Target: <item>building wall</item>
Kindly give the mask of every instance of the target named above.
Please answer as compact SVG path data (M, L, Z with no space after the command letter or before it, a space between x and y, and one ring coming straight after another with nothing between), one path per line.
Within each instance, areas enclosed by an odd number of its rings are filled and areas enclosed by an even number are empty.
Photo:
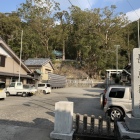
M27 67L33 72L37 69L41 71L42 74L41 75L39 79L40 79L40 82L49 80L48 77L48 72L49 72L53 73L53 69L50 63L48 63L42 66L43 67L33 66L35 67L31 66L33 67L29 66Z
M26 75L27 73L23 68L19 69L19 66L20 64L17 63L9 54L9 53L4 50L3 47L0 46L0 54L7 56L6 57L5 63L5 67L0 67L0 71L3 72L11 73L15 74L19 74L19 70L20 70L20 73Z
M53 69L50 63L45 64L47 65L43 65L41 70L42 74L42 79L40 80L45 81L49 80L48 77L48 72L49 72L53 73Z
M20 66L17 62L16 63L14 59L8 56L7 55L5 62L5 67L0 67L0 71L3 72L8 73L12 73L14 75L15 74L19 74L19 70L20 70L20 74L28 75L27 74L27 72L22 68L20 68Z
M21 75L25 75L25 76L27 75L27 71L22 68L22 66L20 69L20 64L16 62L12 56L0 45L0 55L2 55L6 56L5 60L5 64L4 68L3 66L0 66L0 72L2 73L2 72L7 74L8 75L3 75L1 74L0 76L0 80L4 81L5 83L6 81L6 86L7 86L9 85L11 81L15 80L17 81L19 77L18 74L19 76L19 71ZM24 85L27 81L27 78L22 78L22 76L20 80L23 81ZM1 40L0 43L3 43ZM10 74L9 76L8 73Z

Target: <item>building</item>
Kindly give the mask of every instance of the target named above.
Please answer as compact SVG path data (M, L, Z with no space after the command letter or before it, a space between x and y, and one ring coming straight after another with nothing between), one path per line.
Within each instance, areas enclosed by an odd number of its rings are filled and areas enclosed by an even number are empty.
M23 84L30 83L32 82L31 72L29 68L22 62L21 62L19 58L11 49L2 39L1 37L0 39L0 81L4 81L6 84L7 87L10 83L10 82L19 81L17 80L21 79L19 80L23 82Z
M49 73L53 73L54 69L54 68L50 59L48 58L31 58L27 59L25 62L24 60L24 64L32 71L33 74L34 72L34 76L33 76L35 79L35 73L40 74L40 78L38 80L41 82L48 82L49 79L48 74Z

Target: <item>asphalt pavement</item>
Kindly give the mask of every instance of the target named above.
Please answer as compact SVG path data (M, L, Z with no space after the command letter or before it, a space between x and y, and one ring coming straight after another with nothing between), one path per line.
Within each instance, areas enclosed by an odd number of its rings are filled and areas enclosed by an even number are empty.
M99 100L99 96L103 89L97 88L62 88L60 89L53 89L51 94L46 94L48 95L41 94L31 97L24 97L26 98L20 97L7 97L5 101L0 101L1 106L0 107L0 140L52 140L50 137L50 133L53 131L54 127L54 123L55 103L59 101L70 101L74 102L74 116L77 112L81 115L86 114L90 115L89 116L94 114L95 116L104 115L104 113L100 108Z

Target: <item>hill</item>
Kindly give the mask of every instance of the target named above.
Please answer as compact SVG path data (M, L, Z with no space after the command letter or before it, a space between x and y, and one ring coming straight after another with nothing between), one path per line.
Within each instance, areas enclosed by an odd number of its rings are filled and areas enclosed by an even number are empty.
M54 73L57 74L66 76L68 79L84 79L88 77L88 75L82 70L78 68L78 65L76 61L74 60L64 60L66 61L59 60L55 60L53 63L54 69Z

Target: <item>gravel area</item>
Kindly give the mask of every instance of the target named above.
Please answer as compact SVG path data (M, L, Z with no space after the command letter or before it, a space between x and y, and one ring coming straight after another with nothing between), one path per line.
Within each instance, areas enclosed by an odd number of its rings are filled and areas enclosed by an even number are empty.
M53 129L54 125L54 121L55 103L59 101L70 101L74 102L74 117L76 113L79 113L82 117L83 113L89 115L87 116L94 115L97 117L101 115L104 116L104 112L100 108L99 96L103 89L97 88L62 88L60 89L52 89L52 93L50 94L45 95L43 94L39 94L29 97L12 96L8 97L4 100L0 100L0 124L22 126L28 127L43 128L49 128L51 133Z

